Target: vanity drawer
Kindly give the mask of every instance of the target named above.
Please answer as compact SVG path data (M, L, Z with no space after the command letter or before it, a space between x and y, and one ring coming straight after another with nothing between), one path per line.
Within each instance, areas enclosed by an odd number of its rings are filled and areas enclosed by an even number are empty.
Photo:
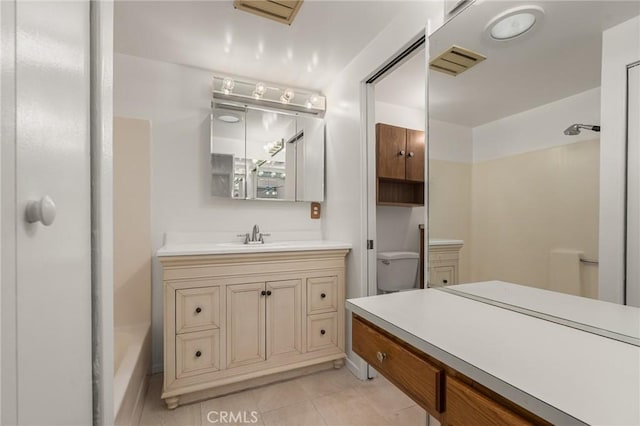
M328 312L335 312L337 308L338 281L336 276L329 277L309 278L307 281L307 304L308 314L316 314Z
M443 424L448 425L465 425L472 424L476 426L525 425L534 425L506 407L478 392L468 385L450 376L446 376L446 410Z
M354 315L352 323L352 343L353 351L394 384L432 415L438 417L443 410L442 387L444 372L416 353L417 351L389 336L381 330Z
M176 291L176 334L218 328L220 323L220 286L202 288L184 289Z
M176 378L180 378L219 370L220 366L220 334L219 329L176 335Z
M331 348L337 346L337 313L330 313L328 314L322 314L312 315L307 317L307 351L311 352Z

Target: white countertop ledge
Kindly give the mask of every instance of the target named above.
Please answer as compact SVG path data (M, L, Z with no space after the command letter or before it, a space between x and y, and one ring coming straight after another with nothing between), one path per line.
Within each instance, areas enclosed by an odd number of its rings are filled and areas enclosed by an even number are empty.
M158 257L177 256L200 255L227 254L259 253L270 252L287 252L324 250L351 249L352 245L344 242L320 240L311 240L309 241L279 241L267 242L263 244L244 244L240 242L218 243L171 243L167 244L158 250L156 254Z
M555 424L603 424L640 425L640 348L636 346L434 289L426 289L347 300L347 308L351 311L530 411Z

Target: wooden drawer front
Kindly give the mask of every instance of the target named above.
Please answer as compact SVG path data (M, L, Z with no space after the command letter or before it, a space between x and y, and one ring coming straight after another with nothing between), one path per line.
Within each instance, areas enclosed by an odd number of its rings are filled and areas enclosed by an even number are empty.
M446 380L446 409L444 417L444 424L449 425L468 425L472 424L476 426L521 425L530 425L532 424L507 408L497 402L492 400L478 392L466 384L447 375Z
M307 321L307 351L310 352L331 348L337 346L337 313L330 313L328 314L321 314L308 316Z
M219 370L220 348L220 340L219 329L183 334L176 336L176 377L179 378Z
M429 271L430 281L430 285L435 286L451 285L456 284L455 267L450 265L448 266L431 266Z
M443 371L395 341L391 339L380 331L372 327L359 318L354 316L352 324L352 343L353 351L374 367L379 372L397 386L417 403L431 414L436 416L443 411L442 385Z
M307 304L308 314L314 314L330 312L336 312L337 306L338 281L336 276L331 277L311 278L307 279Z
M218 328L220 323L220 287L212 287L178 290L176 292L176 334Z

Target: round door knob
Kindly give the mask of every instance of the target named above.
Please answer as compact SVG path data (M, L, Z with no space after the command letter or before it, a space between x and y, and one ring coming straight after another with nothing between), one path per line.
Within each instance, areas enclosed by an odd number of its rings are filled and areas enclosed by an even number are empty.
M202 312L202 308L201 307L197 307L195 310L196 313L198 314Z
M26 221L29 223L41 222L45 226L49 226L54 222L57 211L55 202L48 196L44 196L38 201L29 201L26 208Z
M378 361L382 363L387 357L387 354L383 352L378 351L376 354L376 359L377 357Z
M272 293L269 289L266 293L267 296L270 296Z
M202 354L201 351L197 351L195 354L196 357L201 357Z
M405 155L405 151L404 150L400 150L398 154L398 156L403 156Z
M410 158L414 157L415 153L414 155L414 152L409 152L408 157L410 157Z
M326 333L327 332L323 329L321 329L320 333L322 334L320 335L325 335Z
M321 298L324 298L322 299L326 298L326 294L325 293L321 293Z

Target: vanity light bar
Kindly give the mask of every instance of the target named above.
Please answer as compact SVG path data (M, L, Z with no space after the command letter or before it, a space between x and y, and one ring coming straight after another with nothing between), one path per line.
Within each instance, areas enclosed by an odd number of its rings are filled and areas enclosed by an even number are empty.
M213 76L213 99L229 101L243 104L252 105L322 116L326 110L326 97L321 95L314 91L299 89L294 89L287 87L281 88L259 81L245 81L227 76Z

